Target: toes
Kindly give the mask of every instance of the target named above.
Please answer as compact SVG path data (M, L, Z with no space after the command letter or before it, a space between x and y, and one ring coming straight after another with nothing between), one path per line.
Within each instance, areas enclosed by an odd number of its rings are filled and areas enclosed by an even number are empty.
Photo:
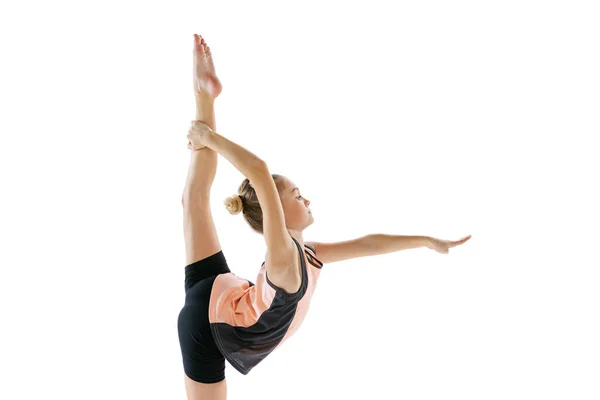
M200 53L205 53L206 51L206 44L204 40L201 35L194 34L195 44L195 49Z
M201 47L200 41L197 35L195 35L194 42L194 52L200 52L202 45Z
M194 56L194 60L199 60L195 57L201 56L199 57L205 57L205 61L212 62L212 56L210 48L204 40L201 35L194 34L195 44Z

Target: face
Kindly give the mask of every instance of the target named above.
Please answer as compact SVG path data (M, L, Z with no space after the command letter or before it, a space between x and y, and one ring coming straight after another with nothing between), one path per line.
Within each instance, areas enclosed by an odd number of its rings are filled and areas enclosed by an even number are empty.
M284 211L287 229L302 231L303 230L314 222L310 208L310 201L304 197L300 188L292 181L287 178L284 178L285 186L284 192L280 194Z

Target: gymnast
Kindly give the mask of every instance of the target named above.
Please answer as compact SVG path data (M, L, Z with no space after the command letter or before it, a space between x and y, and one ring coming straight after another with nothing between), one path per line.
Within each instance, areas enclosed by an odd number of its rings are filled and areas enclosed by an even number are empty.
M186 256L185 279L185 303L178 316L178 332L183 364L187 400L226 400L225 360L240 373L246 375L299 329L308 311L311 299L324 264L421 247L427 247L444 254L451 248L465 243L471 236L467 236L457 241L448 241L425 236L404 236L380 234L370 234L356 239L331 243L304 241L303 231L314 222L309 201L291 179L270 172L267 163L258 156L216 132L214 102L223 87L217 77L210 49L202 37L194 34L193 57L193 86L197 108L196 119L192 123L187 136L191 159L182 199ZM237 194L224 200L225 206L231 214L243 213L244 218L253 230L263 235L266 243L265 259L254 282L237 276L230 271L219 242L210 207L210 191L217 169L217 153L227 159L246 177L238 188Z

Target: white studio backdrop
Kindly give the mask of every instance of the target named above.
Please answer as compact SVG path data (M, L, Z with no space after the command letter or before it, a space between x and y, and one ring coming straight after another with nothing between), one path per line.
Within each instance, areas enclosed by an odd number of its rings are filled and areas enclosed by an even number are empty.
M310 201L315 221L303 234L306 241L341 241L373 233L431 236L452 241L471 234L473 239L443 255L424 248L324 265L309 315L296 335L244 377L226 364L229 399L512 399L596 399L600 397L598 209L598 153L600 72L598 11L593 1L324 2L137 2L129 1L4 3L0 9L2 60L0 68L1 258L0 399L186 399L176 320L184 300L184 245L181 198L190 158L186 135L195 110L192 88L192 33L202 34L211 48L224 91L216 101L217 131L266 160L271 172L290 177ZM233 272L254 282L266 250L263 236L254 233L240 215L229 215L222 200L235 193L244 176L220 155L210 203L224 253Z

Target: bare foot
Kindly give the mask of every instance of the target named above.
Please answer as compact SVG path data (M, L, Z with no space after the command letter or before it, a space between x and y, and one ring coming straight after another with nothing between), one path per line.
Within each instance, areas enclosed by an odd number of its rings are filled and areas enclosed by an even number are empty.
M200 35L194 34L194 47L193 51L194 57L194 89L200 93L206 93L215 98L221 93L222 86L216 75L215 69L210 49L204 40Z

